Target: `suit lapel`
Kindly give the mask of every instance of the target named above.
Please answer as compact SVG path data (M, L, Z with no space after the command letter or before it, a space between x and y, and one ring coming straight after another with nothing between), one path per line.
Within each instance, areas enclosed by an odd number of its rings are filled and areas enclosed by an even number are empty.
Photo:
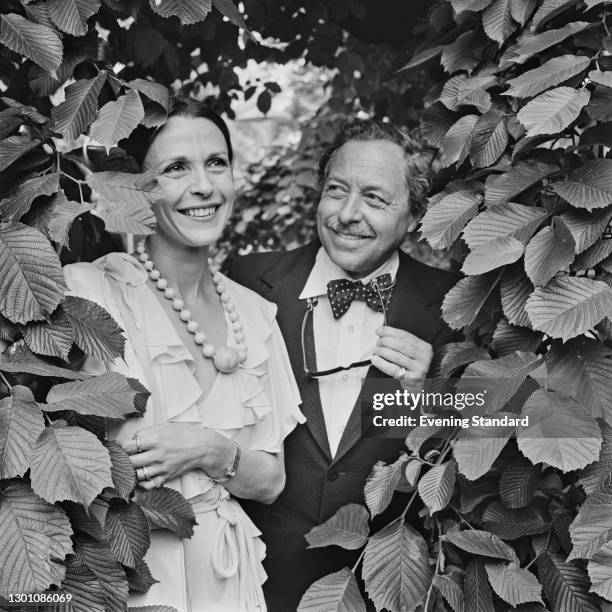
M318 381L307 377L304 371L302 349L301 328L307 309L306 301L298 299L313 266L320 243L316 241L304 247L288 253L262 275L261 281L267 289L263 293L264 297L276 303L278 307L277 319L285 341L302 400L302 411L307 419L306 424L314 439L330 462L331 454L320 399ZM306 320L304 343L309 355L314 355L313 318L310 314Z
M407 331L430 343L440 329L441 322L436 320L429 312L426 305L415 288L412 279L412 259L399 250L399 265L396 280L387 315L387 325ZM354 406L340 441L334 462L339 461L359 440L362 436L362 420L363 416L367 417L372 411L371 405L372 401L371 393L375 385L375 379L390 379L390 377L371 365L367 372L360 393ZM397 389L401 388L397 382Z

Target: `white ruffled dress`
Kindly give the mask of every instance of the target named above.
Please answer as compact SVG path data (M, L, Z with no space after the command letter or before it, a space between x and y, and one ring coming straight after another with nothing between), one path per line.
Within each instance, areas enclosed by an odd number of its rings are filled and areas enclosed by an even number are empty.
M243 448L279 453L284 439L304 417L299 409L300 399L284 343L275 319L276 307L253 292L226 278L224 282L243 323L248 350L247 360L232 374L218 374L206 397L194 376L195 363L160 303L147 284L147 276L142 266L128 254L112 253L91 264L72 264L63 269L71 294L89 299L103 306L126 332L125 359L110 365L88 360L87 370L95 374L110 369L138 379L152 392L144 417L125 420L108 435L121 441L131 438L136 431L163 422L190 422L211 428L235 441ZM157 582L144 594L130 594L129 606L170 605L182 612L225 612L262 611L266 609L261 586L267 577L261 563L265 555L265 546L256 527L223 486L214 482L202 470L194 470L165 484L179 491L191 502L198 523L193 538L182 540L167 530L154 530L145 560ZM233 334L228 334L227 344L233 346ZM232 322L225 320L229 330Z

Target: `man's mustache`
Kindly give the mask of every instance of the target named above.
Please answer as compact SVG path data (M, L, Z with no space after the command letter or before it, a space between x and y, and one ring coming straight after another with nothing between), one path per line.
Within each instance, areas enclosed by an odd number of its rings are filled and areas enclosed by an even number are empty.
M351 236L365 238L373 237L372 232L367 229L362 229L358 227L331 222L327 224L327 227L332 230L339 233Z

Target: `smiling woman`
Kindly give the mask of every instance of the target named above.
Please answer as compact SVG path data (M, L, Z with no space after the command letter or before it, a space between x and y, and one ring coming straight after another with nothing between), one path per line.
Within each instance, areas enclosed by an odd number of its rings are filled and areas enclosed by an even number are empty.
M113 253L92 264L75 264L64 269L71 292L102 304L126 332L125 362L117 361L110 367L142 381L152 392L144 417L109 426L109 433L129 454L142 490L167 486L181 492L191 503L197 522L192 540L182 540L166 530L153 531L146 561L157 583L145 594L131 594L128 605L170 604L182 611L266 610L261 585L266 576L261 565L265 550L257 530L233 496L271 503L284 488L283 439L303 418L298 408L300 400L276 320L274 306L208 267L208 250L220 235L234 204L233 153L226 125L218 115L194 103L180 101L172 105L168 120L146 145L142 167L155 173L162 195L154 205L158 231L139 246L133 255ZM104 371L105 364L90 360L85 367L92 372Z

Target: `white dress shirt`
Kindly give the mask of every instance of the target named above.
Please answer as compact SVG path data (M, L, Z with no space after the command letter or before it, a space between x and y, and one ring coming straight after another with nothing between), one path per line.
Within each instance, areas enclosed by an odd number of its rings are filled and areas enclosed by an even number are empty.
M313 268L298 299L318 298L318 304L313 310L313 327L317 370L326 370L341 366L347 366L352 363L370 359L378 337L375 332L384 322L383 312L375 312L362 301L355 300L345 314L338 319L334 319L327 294L327 282L336 279L350 279L347 273L336 265L329 257L324 249L320 247ZM336 454L340 440L367 373L368 366L364 366L318 378L321 403L332 457ZM395 251L390 258L371 274L360 280L365 284L382 274L389 273L395 281L399 263L399 256ZM314 368L314 362L310 361L310 368Z

